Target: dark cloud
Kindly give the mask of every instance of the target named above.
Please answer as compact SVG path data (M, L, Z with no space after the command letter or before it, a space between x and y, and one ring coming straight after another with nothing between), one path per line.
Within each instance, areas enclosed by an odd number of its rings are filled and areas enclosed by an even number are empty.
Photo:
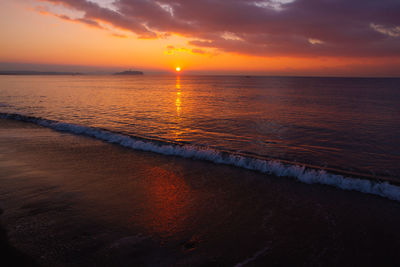
M155 38L173 33L183 35L191 39L190 44L202 48L209 48L238 53L273 56L400 56L400 0L394 0L230 0L174 0L170 1L134 0L116 0L112 5L116 8L110 9L102 6L93 1L81 0L46 0L55 4L61 4L70 8L84 12L83 23L90 23L100 20L115 27L133 32L142 38Z
M39 6L41 7L37 7L34 9L43 15L50 15L55 16L63 20L69 21L72 22L76 22L88 25L89 26L101 29L104 29L97 21L85 18L77 18L75 19L70 17L66 15L61 15L50 12L47 8L43 7Z
M75 22L79 22L90 26L93 27L97 28L104 29L97 21L85 18L83 18L73 19L65 15L55 15L58 17L64 20Z

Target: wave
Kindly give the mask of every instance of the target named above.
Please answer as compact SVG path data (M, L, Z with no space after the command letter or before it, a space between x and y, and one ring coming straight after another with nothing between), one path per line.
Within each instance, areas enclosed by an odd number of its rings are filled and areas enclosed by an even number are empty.
M286 161L253 157L237 153L217 150L211 148L165 141L132 136L99 128L91 127L68 123L36 117L7 113L0 113L0 118L9 119L32 123L58 131L67 132L74 134L87 136L111 143L116 144L136 150L148 151L166 155L170 155L199 160L204 160L219 164L226 164L280 177L287 177L294 178L302 182L309 184L320 184L333 186L345 190L352 190L384 197L393 200L400 201L400 186L392 184L387 181L365 179L334 173L337 171L330 172L325 169L312 168L308 165L290 163Z
M240 267L248 265L248 264L264 254L269 250L269 247L266 247L258 251L251 257L235 265L235 267Z

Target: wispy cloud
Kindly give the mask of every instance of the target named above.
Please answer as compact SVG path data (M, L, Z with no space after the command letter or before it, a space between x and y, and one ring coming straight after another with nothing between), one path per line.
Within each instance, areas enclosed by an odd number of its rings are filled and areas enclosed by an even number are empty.
M308 41L310 44L315 45L319 45L324 44L324 41L317 39L313 38L309 38Z
M370 24L371 28L372 28L378 32L379 32L386 35L393 37L400 37L400 26L392 27L385 27L385 26L372 23Z
M128 36L123 34L113 33L112 32L112 36L120 38L127 38Z
M175 55L181 53L185 53L194 54L211 56L215 55L215 52L208 51L204 49L198 48L192 48L180 47L176 47L172 45L167 45L169 46L166 46L165 54L168 55Z

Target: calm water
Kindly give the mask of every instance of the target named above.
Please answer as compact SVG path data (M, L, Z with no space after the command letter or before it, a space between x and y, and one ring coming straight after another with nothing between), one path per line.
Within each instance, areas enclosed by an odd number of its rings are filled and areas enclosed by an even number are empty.
M98 127L133 135L208 146L214 148L252 154L367 174L400 178L400 79L317 78L210 76L155 76L146 75L130 77L98 76L0 76L0 112L23 114L87 126Z

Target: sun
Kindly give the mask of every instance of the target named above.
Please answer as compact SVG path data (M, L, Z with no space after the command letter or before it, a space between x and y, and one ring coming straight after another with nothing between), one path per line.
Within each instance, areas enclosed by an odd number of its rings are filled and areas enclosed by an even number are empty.
M180 72L181 71L181 67L177 66L179 67L176 67L175 71L176 69L176 72Z

